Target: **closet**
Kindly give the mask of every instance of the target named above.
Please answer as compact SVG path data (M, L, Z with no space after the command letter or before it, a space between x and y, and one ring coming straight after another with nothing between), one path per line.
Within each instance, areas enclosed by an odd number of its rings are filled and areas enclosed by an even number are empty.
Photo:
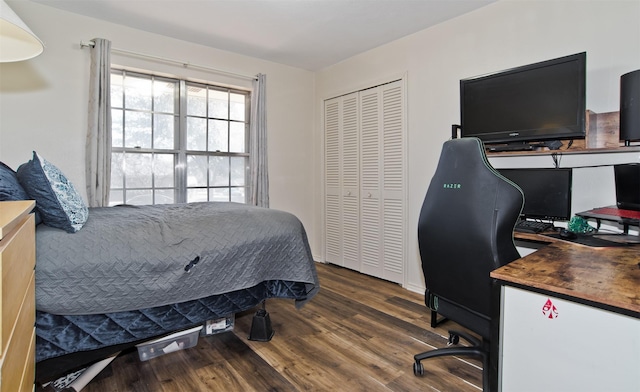
M406 220L405 216L406 206L405 112L404 82L399 80L326 100L324 108L325 159L325 261L403 285L406 254Z

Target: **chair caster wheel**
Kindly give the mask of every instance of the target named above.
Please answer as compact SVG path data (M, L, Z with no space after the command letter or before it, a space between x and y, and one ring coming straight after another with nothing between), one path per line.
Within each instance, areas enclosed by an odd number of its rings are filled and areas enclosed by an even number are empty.
M459 336L455 334L450 334L449 337L448 344L451 345L457 345L459 342Z
M414 375L417 376L423 376L424 374L424 366L419 362L415 362L413 366Z

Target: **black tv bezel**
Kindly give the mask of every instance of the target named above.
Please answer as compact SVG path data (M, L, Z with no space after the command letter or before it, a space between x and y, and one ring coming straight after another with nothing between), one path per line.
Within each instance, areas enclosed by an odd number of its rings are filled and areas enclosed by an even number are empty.
M562 216L550 214L531 214L526 212L526 193L525 196L525 203L521 214L521 218L556 221L569 221L571 217L573 176L573 168L502 168L497 170L501 175L517 185L525 192L521 185L511 179L505 171L517 171L525 173L530 172L546 172L550 173L555 172L563 172L568 173L568 184L566 205L561 207L566 211L566 215Z
M460 80L460 108L461 124L460 131L461 137L477 137L486 144L522 143L552 140L581 139L585 138L586 132L586 52L575 54L544 61L517 67L485 75L468 78ZM579 99L576 116L577 124L573 124L563 127L514 130L504 130L493 132L476 132L465 129L465 114L464 105L465 89L468 85L519 73L566 63L569 62L578 62L579 81L578 92Z

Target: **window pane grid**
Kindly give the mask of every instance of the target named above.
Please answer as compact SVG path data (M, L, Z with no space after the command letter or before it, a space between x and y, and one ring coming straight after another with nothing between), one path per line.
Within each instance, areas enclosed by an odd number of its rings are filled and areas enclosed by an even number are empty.
M248 106L247 93L241 94L232 90L223 90L209 86L187 82L187 93L189 102L193 102L196 107L187 111L188 130L187 135L187 151L230 152L243 153L248 151L247 142L248 128L246 120Z
M143 152L114 151L112 161L111 191L110 204L164 204L176 202L176 190L174 178L175 154Z
M196 155L188 154L187 159L187 202L204 201L232 201L245 203L246 187L246 176L248 160L248 156L242 156L214 155L204 154Z
M121 70L114 70L112 74L112 132L113 148L112 179L110 204L155 204L181 202L218 201L246 202L248 163L248 132L249 92Z

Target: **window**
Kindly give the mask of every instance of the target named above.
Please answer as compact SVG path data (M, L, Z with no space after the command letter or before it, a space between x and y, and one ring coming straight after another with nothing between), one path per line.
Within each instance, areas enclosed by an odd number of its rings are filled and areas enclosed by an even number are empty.
M212 85L113 69L111 75L112 147L110 205L123 204L158 204L209 201L229 201L245 203L248 192L248 152L250 100L250 92Z

